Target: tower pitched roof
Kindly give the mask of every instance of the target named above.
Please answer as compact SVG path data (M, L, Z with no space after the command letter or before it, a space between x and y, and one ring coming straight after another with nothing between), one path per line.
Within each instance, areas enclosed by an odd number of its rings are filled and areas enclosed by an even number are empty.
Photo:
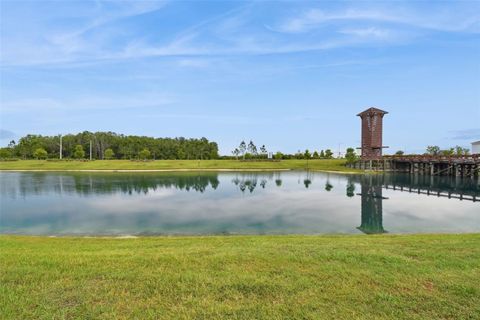
M383 114L387 114L389 113L385 111L374 107L372 107L358 114L357 116L361 116L365 114L374 113Z

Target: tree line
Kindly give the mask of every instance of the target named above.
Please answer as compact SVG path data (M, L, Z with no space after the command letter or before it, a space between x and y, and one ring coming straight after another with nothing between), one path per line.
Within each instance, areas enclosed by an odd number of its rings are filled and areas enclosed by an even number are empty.
M439 156L465 156L470 154L470 150L457 145L457 146L445 149L442 149L438 146L428 146L425 151L424 155ZM404 151L400 150L394 154L400 156L404 155Z
M298 159L333 159L334 155L333 150L329 149L319 151L315 151L311 152L310 150L300 151L300 150L294 154L289 154L278 151L274 153L268 151L265 145L260 146L262 147L257 147L251 139L248 144L242 140L238 147L232 150L232 154L235 159L241 159L245 160L254 159L265 159L270 157L275 160ZM356 157L355 152L353 148L348 148L347 150L346 157Z
M468 148L464 148L460 146L457 146L450 148L442 150L439 146L428 146L425 154L437 156L437 155L448 156L461 156L468 155L470 154L470 150Z
M0 158L42 159L51 158L60 158L60 142L62 146L62 158L69 159L84 159L90 157L90 145L93 159L192 159L218 159L218 144L205 138L196 139L178 138L158 138L143 136L125 135L112 132L93 132L85 131L80 133L60 136L47 136L30 134L23 137L16 142L12 140L7 147L0 149Z

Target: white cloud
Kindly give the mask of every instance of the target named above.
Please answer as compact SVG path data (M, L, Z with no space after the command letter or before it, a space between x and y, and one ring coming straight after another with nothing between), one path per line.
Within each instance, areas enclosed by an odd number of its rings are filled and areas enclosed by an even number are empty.
M68 110L87 110L92 109L96 110L105 109L115 109L136 108L157 107L167 105L175 101L166 95L157 94L143 93L143 94L109 97L105 96L71 97L69 99L55 98L35 98L1 101L1 113L10 113L34 111L40 111L44 112L49 111Z
M83 15L81 21L72 27L63 29L55 25L35 25L36 31L26 28L27 36L4 37L6 33L2 33L2 42L6 44L2 51L1 64L5 66L46 65L101 63L148 57L181 57L182 61L174 63L178 67L206 67L205 63L191 57L212 56L283 54L323 50L360 45L372 41L376 43L397 44L413 38L420 32L427 30L454 32L480 32L480 13L467 7L459 9L451 5L450 11L434 5L430 10L398 5L386 7L373 6L358 8L350 4L334 11L311 8L276 23L271 27L266 26L265 21L259 21L250 5L241 6L194 23L188 27L174 32L172 37L146 31L141 34L128 29L126 25L120 24L110 27L112 22L158 10L164 6L164 2L101 2L97 8ZM7 29L8 34L12 32L11 27Z
M63 16L59 15L64 12L59 8L57 12L49 12L40 20L35 17L26 16L21 18L29 22L24 23L22 28L16 28L18 24L17 20L12 20L2 25L3 31L1 36L2 48L2 54L0 58L1 65L5 66L58 64L84 61L112 59L112 49L107 49L113 37L117 36L115 29L102 28L119 20L152 12L159 10L165 5L166 1L99 1L95 2L85 2L83 14L77 14L73 9ZM72 22L67 24L57 21L69 18Z
M388 38L391 33L389 30L372 27L369 28L345 29L339 31L340 33L350 35L361 37L385 38Z
M137 42L130 44L122 54L110 56L114 59L120 59L148 57L209 56L257 55L274 54L284 54L300 52L323 50L345 45L346 41L321 41L314 43L305 41L289 42L282 41L281 39L271 39L268 42L263 39L250 36L238 36L229 40L229 44L205 45L199 44L200 35L192 34L185 37L175 40L169 44L161 46L153 46L147 43L141 42Z
M399 17L392 16L388 14L376 11L362 11L350 9L339 13L328 13L318 9L311 9L298 16L288 19L282 23L275 29L279 31L294 33L299 32L304 32L318 27L322 24L330 21L339 20L367 20L390 21L399 21Z
M394 23L408 25L421 28L432 29L442 31L469 32L476 33L480 32L480 14L474 10L469 12L467 11L460 11L456 12L452 10L447 13L443 10L437 10L433 9L428 12L422 12L400 8L394 10L376 9L346 9L342 11L334 12L327 12L316 8L307 10L301 14L287 19L272 29L288 33L297 33L306 32L321 27L330 22L339 22L370 21Z
M480 128L476 128L472 129L467 129L452 131L450 132L452 135L451 139L458 140L471 140L480 139Z

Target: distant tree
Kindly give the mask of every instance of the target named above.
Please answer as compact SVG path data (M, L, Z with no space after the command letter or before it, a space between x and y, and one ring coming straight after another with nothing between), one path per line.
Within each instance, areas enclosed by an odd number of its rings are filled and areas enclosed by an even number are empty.
M451 156L455 155L455 149L453 148L449 148L451 149L443 150L440 151L441 155L446 156Z
M254 156L258 155L257 148L253 142L254 141L250 141L248 145L247 149L249 152L250 153Z
M177 157L180 159L187 159L187 154L184 149L179 149L177 153ZM201 151L199 156L202 157L202 153ZM153 156L155 155L153 152ZM198 159L198 154L197 157Z
M309 150L307 148L304 153L304 157L305 159L309 159L311 158L311 154Z
M243 159L245 159L245 155L247 148L245 141L242 141L239 146L239 148L238 148L243 157Z
M460 146L457 145L455 148L455 154L458 156L469 155L470 151L468 148L464 148Z
M33 155L37 160L40 159L46 159L48 154L46 150L42 148L38 148L34 151Z
M8 145L7 147L10 148L15 148L16 144L15 140L11 140Z
M266 149L265 145L262 145L260 149L260 151L262 155L262 156L266 158L268 153L267 149Z
M238 157L240 153L240 150L237 148L235 148L232 152L232 153L236 158L238 161Z
M347 163L354 163L358 158L355 152L355 149L353 148L347 148L346 152L345 157L347 161Z
M399 150L394 154L398 156L403 156L404 155L404 151L400 150Z
M0 159L4 159L11 158L12 156L12 152L11 148L0 148Z
M320 158L323 159L325 158L325 154L324 150L321 150L320 154Z
M140 159L146 160L146 159L150 158L151 153L150 152L148 149L144 148L144 149L140 151L138 155Z
M428 146L426 150L426 153L429 155L433 155L433 156L441 154L440 153L440 147L436 146Z
M73 157L77 159L81 159L85 157L85 152L82 145L76 145L73 152Z
M275 155L275 159L279 160L283 159L283 154L279 151L277 151Z
M304 157L303 151L302 153L300 150L298 150L294 157L297 159L303 159Z
M329 149L328 148L325 152L325 158L328 159L332 159L333 157L333 152Z
M105 150L104 154L104 158L107 159L112 159L115 155L114 151L110 148L109 148Z
M318 152L316 151L314 151L313 156L314 159L318 159L320 157Z

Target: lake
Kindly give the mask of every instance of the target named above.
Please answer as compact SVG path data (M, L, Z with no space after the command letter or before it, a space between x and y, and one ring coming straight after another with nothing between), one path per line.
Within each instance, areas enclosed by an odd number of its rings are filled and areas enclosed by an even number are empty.
M480 187L478 179L447 177L416 176L403 174L349 175L301 171L255 173L249 172L105 173L60 173L0 172L0 234L56 235L199 235L222 234L301 234L462 233L480 232Z

